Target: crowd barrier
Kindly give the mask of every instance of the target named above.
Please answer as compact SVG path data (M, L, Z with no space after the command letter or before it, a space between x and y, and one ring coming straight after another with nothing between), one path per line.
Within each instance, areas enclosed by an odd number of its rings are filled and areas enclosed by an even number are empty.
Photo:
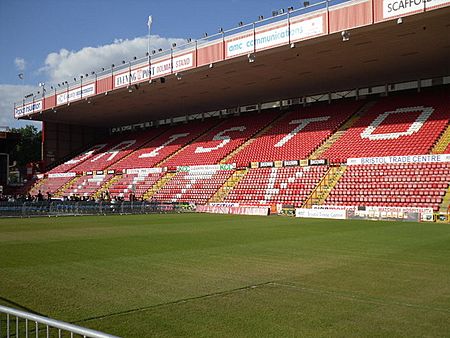
M195 210L195 206L189 204L179 203L163 203L143 201L129 201L107 202L103 201L99 202L89 201L53 201L27 202L0 202L0 217L24 217L47 216L71 216L86 215L139 214L158 213L181 212L187 212Z

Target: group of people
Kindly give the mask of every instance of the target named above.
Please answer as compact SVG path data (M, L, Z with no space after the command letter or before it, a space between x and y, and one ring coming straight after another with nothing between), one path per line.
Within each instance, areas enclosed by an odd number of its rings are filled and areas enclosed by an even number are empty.
M47 192L45 196L44 195L39 189L38 194L34 195L32 195L28 192L27 194L6 195L0 194L0 202L40 202L46 200L51 200L52 196L50 192Z
M100 195L97 199L93 196L82 196L75 194L67 197L63 197L61 200L65 201L82 202L109 202L113 203L118 202L122 202L127 199L123 196L111 196L109 191L105 189ZM50 192L43 194L40 189L36 195L32 195L29 192L25 195L4 195L0 193L0 202L36 202L51 201L53 196ZM135 194L132 191L128 196L128 201L139 201ZM144 199L140 199L141 201Z

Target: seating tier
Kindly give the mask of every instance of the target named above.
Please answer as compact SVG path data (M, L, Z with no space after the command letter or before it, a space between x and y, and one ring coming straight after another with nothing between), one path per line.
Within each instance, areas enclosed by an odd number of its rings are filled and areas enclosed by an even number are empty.
M250 169L247 174L230 193L225 199L226 202L234 202L246 204L289 204L300 208L327 171L328 166L318 166L316 167L297 167L275 168L268 168Z
M404 155L413 155L428 154L447 126L450 118L450 110L448 92L442 91L412 95L402 95L382 99L370 109L338 140L321 156L336 162L345 162L347 158L374 157Z
M360 165L350 166L326 200L324 204L331 205L372 206L407 207L429 207L438 210L450 181L450 163L415 163L413 164L404 164Z
M267 132L260 136L253 142L228 161L231 163L247 164L250 162L259 161L296 160L306 158L315 150L341 126L349 117L355 113L362 103L358 102L346 102L331 105L327 104L322 104L307 108L298 108L287 114L273 125Z

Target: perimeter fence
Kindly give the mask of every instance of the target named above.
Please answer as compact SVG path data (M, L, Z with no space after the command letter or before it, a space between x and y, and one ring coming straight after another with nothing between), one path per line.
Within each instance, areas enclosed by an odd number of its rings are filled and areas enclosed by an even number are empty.
M57 201L53 200L51 201L29 202L30 201L20 202L0 202L0 217L26 217L49 216L69 216L92 215L115 215L138 214L166 213L189 212L195 210L195 206L191 203L166 203L143 201L122 201L108 202L102 201L98 202L90 201Z

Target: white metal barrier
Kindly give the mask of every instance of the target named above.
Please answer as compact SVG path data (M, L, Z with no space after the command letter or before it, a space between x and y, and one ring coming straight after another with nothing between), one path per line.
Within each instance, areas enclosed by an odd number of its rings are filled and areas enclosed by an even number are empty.
M103 338L118 338L118 337L100 332L95 330L84 328L76 325L25 312L0 305L0 315L6 315L6 320L4 321L0 317L0 338L4 337L8 338L13 337L25 337L27 338L32 336L39 337L39 332L43 331L41 336L50 337L51 330L52 328L57 331L57 335L59 338L63 336L63 333L69 333L71 338L77 335L84 337ZM4 336L3 333L7 333Z

